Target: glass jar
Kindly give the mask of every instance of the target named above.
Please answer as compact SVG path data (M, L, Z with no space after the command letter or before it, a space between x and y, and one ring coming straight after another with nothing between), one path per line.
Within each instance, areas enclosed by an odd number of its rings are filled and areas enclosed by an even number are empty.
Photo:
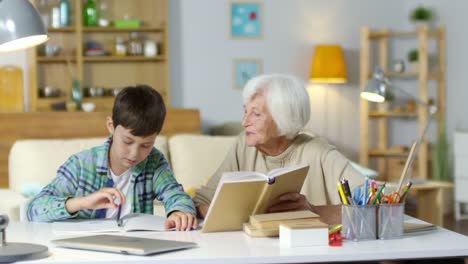
M128 42L127 49L128 55L138 56L143 54L143 43L138 32L131 32L130 34L130 38Z
M117 56L125 56L127 52L127 48L124 39L120 37L116 37L115 42L114 51L114 55Z

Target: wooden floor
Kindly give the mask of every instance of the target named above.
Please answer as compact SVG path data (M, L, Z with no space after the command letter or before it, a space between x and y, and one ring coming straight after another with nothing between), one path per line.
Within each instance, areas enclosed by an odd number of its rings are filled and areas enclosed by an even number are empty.
M464 234L464 235L468 236L468 220L464 220L456 221L453 214L446 214L444 218L444 228L454 231L458 233Z

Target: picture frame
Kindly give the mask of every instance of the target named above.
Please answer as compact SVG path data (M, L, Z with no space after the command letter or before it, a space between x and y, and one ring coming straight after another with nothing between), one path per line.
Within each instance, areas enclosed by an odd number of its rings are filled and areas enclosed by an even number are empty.
M252 58L240 58L233 60L233 89L239 90L243 89L246 83L252 78L262 73L263 69L262 61L260 59Z
M229 10L229 27L230 37L233 39L258 39L262 38L263 26L262 19L263 21L263 13L262 11L263 7L261 2L250 1L246 1L240 2L234 1L230 3Z

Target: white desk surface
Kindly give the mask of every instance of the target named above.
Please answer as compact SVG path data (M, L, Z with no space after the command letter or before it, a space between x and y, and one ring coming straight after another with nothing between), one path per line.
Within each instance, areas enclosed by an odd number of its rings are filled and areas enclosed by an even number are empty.
M412 259L450 257L468 257L468 237L439 227L435 230L409 235L405 235L402 239L363 241L358 242L344 241L342 247L330 247L326 246L295 248L280 248L278 238L252 238L242 232L201 233L200 231L182 232L141 232L119 233L114 234L152 238L177 240L195 242L199 244L197 248L143 257L72 249L58 248L51 244L49 240L61 238L52 232L52 225L44 223L24 223L12 222L7 229L7 242L14 242L35 243L49 246L49 258L26 262L29 263L113 263L224 263L290 263L382 260L393 259Z

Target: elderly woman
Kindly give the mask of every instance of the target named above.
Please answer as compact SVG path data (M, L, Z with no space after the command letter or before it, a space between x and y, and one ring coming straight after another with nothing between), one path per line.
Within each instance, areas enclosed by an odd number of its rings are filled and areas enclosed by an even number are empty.
M360 185L363 181L363 177L351 166L349 161L324 139L316 137L300 132L308 122L310 117L310 106L308 94L303 83L293 76L275 74L271 75L264 75L251 79L243 90L244 114L242 124L245 130L239 137L221 165L206 185L197 190L194 200L200 217L204 218L223 172L236 171L257 171L265 173L273 169L302 164L306 164L310 166L306 179L300 194L296 193L286 193L279 198L281 202L269 208L269 212L309 209L314 211L314 205L338 204L340 202L337 190L337 179L346 178L352 186Z

